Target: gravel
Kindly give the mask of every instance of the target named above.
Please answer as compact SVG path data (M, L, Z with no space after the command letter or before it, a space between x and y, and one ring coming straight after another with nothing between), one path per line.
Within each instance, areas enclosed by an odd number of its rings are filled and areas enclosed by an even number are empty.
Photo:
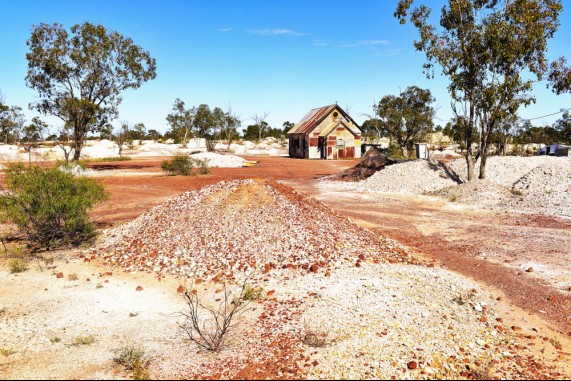
M130 271L144 271L213 280L240 279L251 273L255 279L266 277L268 273L284 276L292 275L295 271L321 273L344 266L358 266L365 261L405 261L408 254L396 244L354 224L312 199L305 199L290 188L270 181L238 180L229 182L223 182L195 191L189 191L158 206L131 222L107 231L93 253L103 257L109 263L119 265Z
M245 159L234 155L225 155L213 152L203 152L190 155L193 158L201 160L208 159L208 166L210 167L233 168L242 167Z
M458 184L447 170L445 165L436 161L418 160L387 166L372 176L362 183L362 187L366 190L379 192L413 194L422 194L426 192L430 192L454 185Z
M451 161L447 164L431 160L418 160L391 165L379 171L365 181L343 184L331 182L327 178L323 181L326 185L351 191L439 196L453 202L466 204L477 208L508 209L515 212L543 214L564 217L571 217L571 158L542 156L533 157L493 156L487 159L487 179L466 183L466 163L464 158ZM475 166L478 170L479 163Z
M443 270L416 266L388 265L379 265L360 269L347 269L335 273L331 279L315 277L305 279L299 286L301 291L316 293L312 301L306 301L307 307L302 318L307 328L318 334L325 334L330 343L323 348L315 348L312 357L319 365L309 369L308 379L388 379L392 377L399 379L456 379L465 371L467 375L500 376L503 361L514 364L516 355L507 348L517 343L516 339L508 334L509 329L496 321L497 316L493 309L497 302L490 295L483 292L471 281ZM417 364L416 369L411 369L406 365L413 361ZM517 354L525 356L528 351L523 349ZM517 376L508 370L509 378Z
M538 166L549 165L562 159L546 156L523 157L513 156L493 156L488 158L486 168L486 177L488 181L495 183L499 185L511 188L517 181ZM451 171L455 173L464 181L467 179L467 171L466 160L464 158L451 161L448 165ZM479 168L479 161L476 165L477 171Z

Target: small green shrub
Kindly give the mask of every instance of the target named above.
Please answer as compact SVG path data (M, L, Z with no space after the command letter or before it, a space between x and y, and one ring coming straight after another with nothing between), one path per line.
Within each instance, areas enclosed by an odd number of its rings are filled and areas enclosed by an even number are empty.
M71 244L78 245L94 236L94 226L89 220L88 211L97 203L108 198L103 186L91 178L74 176L73 169L47 168L34 165L27 167L21 164L11 164L6 172L6 185L8 189L0 198L0 207L5 208L8 217L27 238L31 247L50 249Z
M198 169L200 174L203 175L205 175L209 173L210 172L208 164L209 160L207 159L197 159L191 158Z
M95 336L91 335L81 335L76 337L72 340L71 345L76 346L86 345L90 345L94 343L95 341Z
M72 281L76 281L80 278L79 277L77 273L70 273L68 276L68 280Z
M116 363L123 366L128 370L144 369L148 364L150 359L144 347L137 344L130 340L124 340L117 348L113 350L115 364Z
M519 190L515 189L511 189L511 193L515 196L522 196L523 194L523 192Z
M11 355L16 353L16 351L11 348L0 348L0 355L4 355L2 356L7 357Z
M172 159L163 161L161 168L171 176L181 175L188 176L192 174L192 170L194 166L194 161L187 155L175 155Z
M98 162L108 162L127 161L131 161L132 159L131 157L127 156L120 156L118 157L111 157L95 158L86 160L86 161L91 163Z
M26 271L29 269L28 265L23 259L17 258L16 259L12 259L7 262L9 272L12 274L21 273Z
M246 287L244 291L243 299L247 301L259 300L263 299L264 288L260 287L255 287L248 285L246 285Z

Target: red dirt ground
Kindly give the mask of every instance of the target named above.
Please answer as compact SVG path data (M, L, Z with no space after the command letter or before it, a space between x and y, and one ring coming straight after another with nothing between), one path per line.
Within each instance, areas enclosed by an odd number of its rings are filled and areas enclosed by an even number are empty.
M304 181L325 175L333 174L355 165L356 161L317 161L301 160L278 157L252 157L244 156L246 159L259 162L257 166L248 168L212 168L209 175L188 177L162 175L158 176L108 177L101 179L111 194L110 200L96 209L92 215L100 226L128 221L134 218L171 197L191 189L196 189L222 181L247 178L260 178L277 180L288 179L299 179ZM161 172L160 165L165 158L154 158L150 157L123 162L103 163L93 163L89 166L95 170L121 169L136 172Z

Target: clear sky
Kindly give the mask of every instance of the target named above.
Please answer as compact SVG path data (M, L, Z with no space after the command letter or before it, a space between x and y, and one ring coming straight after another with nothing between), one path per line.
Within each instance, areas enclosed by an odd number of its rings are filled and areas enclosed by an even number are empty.
M411 85L429 88L437 100L437 123L445 124L451 114L446 81L438 75L431 81L422 74L423 54L415 52L411 42L418 36L412 25L401 26L393 16L396 0L322 0L158 1L12 1L3 3L0 15L0 89L9 105L18 105L26 109L28 104L38 98L36 92L25 85L27 41L34 24L59 22L68 28L74 24L88 21L122 33L150 52L157 61L157 78L136 90L123 93L123 102L120 108L120 119L133 123L142 122L150 129L167 130L166 116L170 111L175 98L181 98L188 105L206 104L232 110L242 118L244 127L251 122L250 117L255 114L269 113L267 120L272 127L281 127L284 121L298 122L308 110L337 102L360 123L372 112L371 106L384 95L395 94ZM545 82L535 85L536 104L520 111L522 118L535 118L571 107L571 95L555 96L545 89ZM571 60L571 8L565 0L561 27L549 46L549 57L567 55ZM533 120L536 125L554 122L560 115ZM423 0L434 7L441 8L442 0ZM25 110L28 119L35 115L34 111ZM57 119L47 119L52 124L58 124Z

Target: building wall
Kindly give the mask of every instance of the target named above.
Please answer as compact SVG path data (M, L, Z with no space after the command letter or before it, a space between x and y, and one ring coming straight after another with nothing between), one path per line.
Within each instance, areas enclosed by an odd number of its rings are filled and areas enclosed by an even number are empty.
M327 136L327 159L352 159L361 157L361 141L360 136L355 136L343 126L339 126Z
M326 141L325 153L320 150L320 135L325 132L334 124L342 122L351 127L355 126L350 121L345 119L342 114L337 118L333 118L333 111L325 119L308 134L291 134L289 138L290 148L290 157L297 158L322 159L322 158L333 159L352 159L361 157L361 135L355 136L348 129L341 125L337 127L326 136L321 137ZM337 144L341 139L344 143L343 148ZM354 127L353 131L359 131L358 127Z
M289 137L289 156L293 158L307 158L306 151L307 153L306 147L308 142L305 134L291 134Z

